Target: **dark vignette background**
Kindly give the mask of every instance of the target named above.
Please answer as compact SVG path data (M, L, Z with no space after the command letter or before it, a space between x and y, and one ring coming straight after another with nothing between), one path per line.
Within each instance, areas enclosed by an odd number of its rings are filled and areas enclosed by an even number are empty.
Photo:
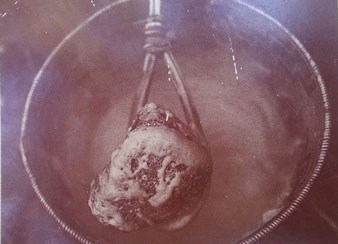
M98 0L93 3L89 0L34 0L28 1L0 0L0 58L1 100L2 104L1 111L1 151L2 157L1 164L2 170L1 174L2 224L2 243L74 243L74 240L62 231L42 206L35 195L23 167L18 147L19 141L19 131L24 103L32 81L37 71L50 52L64 36L91 14L111 2L107 0ZM274 231L258 243L307 243L311 244L328 243L338 243L338 95L338 27L337 0L245 0L249 3L265 11L279 21L295 35L302 42L314 59L318 66L327 85L331 104L332 120L332 138L327 159L320 175L309 195L293 215Z

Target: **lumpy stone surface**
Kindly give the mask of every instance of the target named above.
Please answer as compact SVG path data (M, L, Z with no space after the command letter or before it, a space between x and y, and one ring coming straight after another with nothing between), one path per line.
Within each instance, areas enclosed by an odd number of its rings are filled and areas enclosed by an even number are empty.
M179 229L185 226L199 210L202 201L205 196L210 181L211 171L211 160L207 149L199 143L184 124L170 112L151 103L141 109L129 130L127 137L119 147L112 153L110 162L91 184L91 190L89 204L92 212L101 223L111 225L121 230L130 231L149 225L155 225L167 230Z

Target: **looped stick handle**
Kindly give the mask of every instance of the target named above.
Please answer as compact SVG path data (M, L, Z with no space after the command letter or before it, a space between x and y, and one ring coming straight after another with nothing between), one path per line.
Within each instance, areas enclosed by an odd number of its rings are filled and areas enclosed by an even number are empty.
M199 116L197 110L188 94L184 85L183 78L178 65L171 51L169 51L164 53L164 60L169 68L170 70L170 75L180 99L186 119L189 127L191 131L197 138L203 146L207 148L207 142L201 125Z
M150 89L152 76L154 72L154 68L156 60L156 56L154 54L150 53L146 53L144 62L143 71L143 76L139 85L134 99L132 105L129 120L128 127L131 125L135 117L138 112L145 104L148 98Z
M149 17L160 16L161 16L161 0L149 0Z
M160 0L149 0L149 14L148 21L145 27L146 42L144 48L146 52L143 70L143 76L137 91L136 96L133 102L129 120L129 125L131 125L137 113L145 104L148 98L156 60L160 54L163 54L165 64L169 67L172 80L179 96L188 125L191 131L197 138L203 146L207 148L207 142L205 137L203 131L197 111L197 110L191 101L184 85L183 78L175 59L170 49L171 47L166 35L167 30L164 26L161 15Z

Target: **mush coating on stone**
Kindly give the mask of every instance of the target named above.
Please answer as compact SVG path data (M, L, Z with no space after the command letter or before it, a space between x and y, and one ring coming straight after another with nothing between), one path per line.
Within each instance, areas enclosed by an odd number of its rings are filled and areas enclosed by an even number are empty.
M126 139L112 154L110 162L92 183L89 203L92 213L101 222L106 225L111 225L121 230L130 231L151 225L167 230L174 230L184 227L198 212L210 182L211 170L211 160L207 149L203 147L185 125L169 111L150 103L142 108L133 122Z

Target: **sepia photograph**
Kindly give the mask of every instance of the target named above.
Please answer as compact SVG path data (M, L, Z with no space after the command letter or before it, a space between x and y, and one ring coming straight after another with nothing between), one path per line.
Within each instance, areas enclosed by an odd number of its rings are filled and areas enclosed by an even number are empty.
M17 0L0 0L1 164L1 243L6 244L216 244L334 244L338 242L338 0Z

